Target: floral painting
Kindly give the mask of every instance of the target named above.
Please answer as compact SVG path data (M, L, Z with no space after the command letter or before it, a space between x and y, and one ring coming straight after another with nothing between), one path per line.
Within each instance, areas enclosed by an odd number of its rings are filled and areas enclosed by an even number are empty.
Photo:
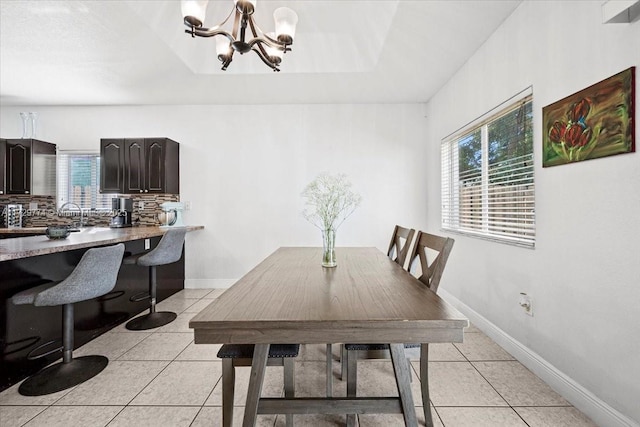
M635 66L543 108L543 167L565 164L590 159L635 151L634 118Z

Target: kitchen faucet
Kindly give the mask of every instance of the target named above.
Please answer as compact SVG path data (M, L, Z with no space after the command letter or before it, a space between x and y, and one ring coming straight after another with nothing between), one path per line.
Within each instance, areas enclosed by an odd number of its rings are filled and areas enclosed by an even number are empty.
M79 228L80 228L85 226L85 222L83 218L83 212L79 205L73 202L65 202L59 209L59 213L63 211L65 207L69 206L67 205L74 206L79 210L80 216L79 223L73 223L74 227Z

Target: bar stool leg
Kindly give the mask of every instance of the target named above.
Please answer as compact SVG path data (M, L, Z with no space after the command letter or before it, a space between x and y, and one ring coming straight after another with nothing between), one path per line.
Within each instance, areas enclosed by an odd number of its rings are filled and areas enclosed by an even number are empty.
M157 328L166 325L176 319L177 314L173 312L156 312L156 303L157 279L156 266L149 266L149 293L151 302L150 305L150 312L146 315L137 317L129 321L125 326L127 330L145 330Z
M73 304L64 304L63 309L63 346L62 350L63 356L63 361L45 368L27 379L20 386L18 390L20 394L27 396L39 396L53 393L67 389L82 383L93 377L105 369L108 364L108 358L103 356L86 356L73 359L74 335L74 309Z
M156 293L157 295L156 288L156 266L149 266L149 282L150 304L150 314L156 313L156 300L157 302Z
M73 359L72 353L74 346L74 335L73 331L74 327L74 312L72 304L64 304L63 307L63 352L63 363L70 363Z

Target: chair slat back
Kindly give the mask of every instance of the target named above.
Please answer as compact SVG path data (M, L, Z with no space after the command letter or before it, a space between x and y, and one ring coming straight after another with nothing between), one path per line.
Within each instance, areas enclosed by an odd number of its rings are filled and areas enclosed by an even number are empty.
M390 258L404 268L405 262L411 246L415 230L406 228L396 225L390 242L387 254Z
M454 243L454 239L426 233L418 231L416 241L410 259L408 269L410 270L417 258L419 259L422 273L418 279L434 292L438 292L437 291L445 266ZM433 260L429 261L427 254L427 248L437 252Z

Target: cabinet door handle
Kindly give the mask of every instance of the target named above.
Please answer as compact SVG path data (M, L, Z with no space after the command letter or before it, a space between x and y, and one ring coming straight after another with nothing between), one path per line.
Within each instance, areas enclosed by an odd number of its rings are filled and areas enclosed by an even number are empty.
M25 194L29 194L29 191L25 191Z
M138 191L141 193L144 191L142 189Z
M144 192L147 193L148 191L149 190L145 189Z

